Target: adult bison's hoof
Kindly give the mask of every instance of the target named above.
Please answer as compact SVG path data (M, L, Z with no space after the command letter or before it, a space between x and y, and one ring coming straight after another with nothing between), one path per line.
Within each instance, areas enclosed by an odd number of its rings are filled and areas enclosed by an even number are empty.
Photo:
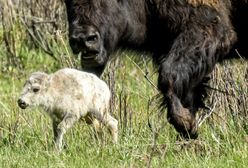
M197 139L198 137L197 127L194 127L188 128L183 125L181 125L173 123L173 125L176 130L179 134L180 137L184 139Z
M180 133L179 131L179 136L184 139L197 139L198 137L198 132L194 130L183 130L182 132L182 129Z
M182 106L178 106L171 109L168 114L168 120L175 128L181 137L187 139L196 139L198 136L197 130L198 130L195 117L187 108L183 108Z

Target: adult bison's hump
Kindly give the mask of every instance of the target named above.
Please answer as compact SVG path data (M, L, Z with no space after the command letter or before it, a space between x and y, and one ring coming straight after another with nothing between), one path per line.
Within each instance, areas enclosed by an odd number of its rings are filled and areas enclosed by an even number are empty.
M235 6L234 5L232 15L233 20L232 20L234 28L237 33L237 41L233 48L232 52L230 52L229 57L237 57L241 56L248 59L248 25L246 21L243 19L248 17L248 5L247 1L236 1L234 2Z

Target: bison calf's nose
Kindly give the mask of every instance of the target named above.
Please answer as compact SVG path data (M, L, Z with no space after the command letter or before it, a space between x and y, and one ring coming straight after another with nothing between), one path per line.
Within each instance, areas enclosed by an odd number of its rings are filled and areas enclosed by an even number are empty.
M17 101L20 108L24 109L28 106L26 102L21 99L17 99L19 100Z

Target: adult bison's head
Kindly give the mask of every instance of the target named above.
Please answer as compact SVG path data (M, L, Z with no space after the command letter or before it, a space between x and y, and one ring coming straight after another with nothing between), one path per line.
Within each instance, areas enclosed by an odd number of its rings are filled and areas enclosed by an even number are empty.
M125 18L122 13L120 1L119 3L118 0L65 0L67 9L67 13L69 25L69 42L73 52L77 54L81 53L82 65L85 70L99 75L101 74L110 55L116 47L121 35L125 28Z

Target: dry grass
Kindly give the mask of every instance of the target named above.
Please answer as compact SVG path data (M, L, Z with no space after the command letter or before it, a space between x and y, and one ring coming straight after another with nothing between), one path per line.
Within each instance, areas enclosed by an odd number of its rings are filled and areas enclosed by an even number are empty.
M115 147L110 144L108 135L103 144L99 144L90 137L91 130L83 124L79 124L65 136L70 147L59 155L53 151L51 124L49 118L40 114L40 109L23 111L18 108L16 101L22 85L27 75L34 71L40 70L51 72L63 67L79 67L79 60L73 57L67 44L65 11L61 1L50 0L27 1L11 0L5 1L0 1L2 16L0 31L0 66L0 157L0 167L110 167L162 167L209 167L245 167L247 160L248 138L247 134L248 92L248 62L244 60L233 60L225 62L221 65L217 65L211 76L212 79L209 84L209 96L205 103L210 107L210 111L202 110L199 114L212 113L200 127L200 135L197 141L177 141L177 134L166 120L166 113L160 113L157 108L157 103L154 98L158 93L156 86L157 76L151 62L146 59L135 59L142 56L136 53L126 52L117 52L118 57L109 63L104 73L103 77L108 83L113 94L111 111L119 121L120 141Z

